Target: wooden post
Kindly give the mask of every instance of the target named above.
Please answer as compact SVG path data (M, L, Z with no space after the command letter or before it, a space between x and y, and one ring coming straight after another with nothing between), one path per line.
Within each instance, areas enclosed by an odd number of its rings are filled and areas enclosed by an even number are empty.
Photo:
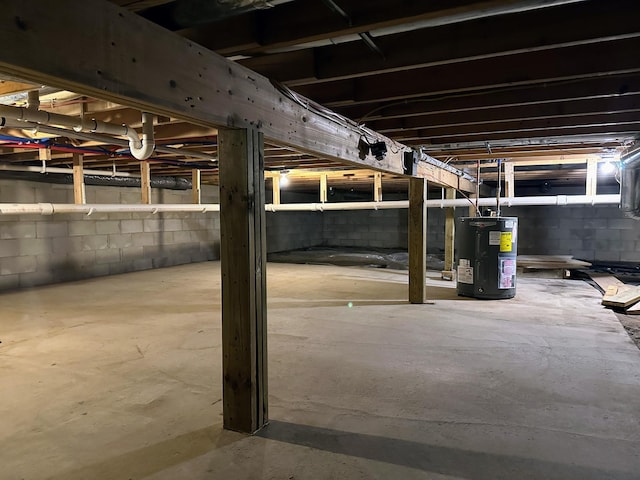
M512 199L515 195L515 165L511 162L504 162L505 182L505 196Z
M425 303L426 297L426 240L427 210L426 206L427 188L427 181L423 178L410 177L409 182L409 229L408 233L409 237L409 299L410 303L419 304Z
M50 148L38 148L39 158L41 162L43 174L46 170L46 162L51 160L52 159L51 152Z
M73 156L73 174L74 196L74 204L86 204L86 196L84 179L83 166L83 155L74 153Z
M201 171L198 169L192 169L192 200L194 204L201 204Z
M375 172L374 175L374 202L378 202L382 201L382 176L381 172Z
M476 208L475 203L476 194L469 194L468 197L471 201L469 205L469 209L468 214L469 217L475 217L477 216L477 212Z
M326 203L327 201L327 184L328 178L327 174L321 174L320 179L320 202L322 203Z
M279 205L281 201L280 177L279 172L272 175L272 204Z
M248 433L255 432L268 423L266 316L266 269L265 198L263 160L263 136L256 129L222 129L218 135L221 211L222 326L223 376L223 422L226 429Z
M151 204L151 192L150 169L150 165L148 161L140 161L141 179L141 202L144 204Z
M445 256L444 269L441 274L441 278L447 280L454 280L454 268L453 270L454 258L455 230L455 207L446 207L445 212ZM456 199L456 190L451 188L446 188L446 199Z
M590 196L592 195L596 195L597 189L597 176L598 166L597 159L593 158L589 158L587 161L586 191L586 195Z

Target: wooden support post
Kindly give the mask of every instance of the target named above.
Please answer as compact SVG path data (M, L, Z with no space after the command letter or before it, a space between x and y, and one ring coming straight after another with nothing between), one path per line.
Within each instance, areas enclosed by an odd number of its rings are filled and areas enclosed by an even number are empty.
M475 203L476 194L469 194L468 197L471 202L469 205L468 216L471 217L475 217L477 216L477 212L476 208Z
M426 299L426 266L427 210L426 206L427 192L427 181L423 178L409 177L409 223L408 228L409 242L409 299L410 303L419 304L425 303Z
M194 204L201 204L201 171L198 169L192 169L192 200Z
M46 170L46 162L52 160L51 151L49 148L39 148L38 152L39 154L39 160L41 161L42 167L42 171L45 172Z
M141 179L141 202L144 204L151 204L151 192L150 169L150 165L148 161L140 161Z
M281 204L280 174L275 172L272 177L272 204L277 205Z
M221 129L218 135L221 211L222 326L223 376L223 416L224 428L247 433L254 433L268 423L266 316L266 269L265 198L263 160L263 136L256 129Z
M511 162L504 162L505 182L505 196L512 199L515 195L515 165Z
M86 196L84 179L83 166L83 155L74 153L73 156L73 174L74 196L74 204L86 204Z
M327 184L328 178L327 174L321 174L320 179L320 202L322 203L326 203L327 201Z
M454 267L453 269L454 259L455 231L455 207L446 207L445 212L445 258L444 269L441 273L441 278L447 280L454 280ZM456 199L456 189L447 188L446 191L446 199Z
M378 202L382 201L382 176L381 172L375 172L374 175L374 202Z
M586 195L590 196L592 195L596 195L597 189L597 178L598 164L597 159L593 158L589 158L587 161L587 166L586 189Z

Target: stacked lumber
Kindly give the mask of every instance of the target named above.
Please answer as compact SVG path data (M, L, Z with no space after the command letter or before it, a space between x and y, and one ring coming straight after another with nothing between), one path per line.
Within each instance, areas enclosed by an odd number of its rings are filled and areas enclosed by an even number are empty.
M605 306L620 310L627 314L640 314L640 286L629 285L622 282L612 275L606 274L590 274L591 278L597 283L604 292L603 298L601 303Z
M591 263L575 259L570 255L518 255L517 260L517 266L526 269L566 269L566 270L587 268L591 266Z

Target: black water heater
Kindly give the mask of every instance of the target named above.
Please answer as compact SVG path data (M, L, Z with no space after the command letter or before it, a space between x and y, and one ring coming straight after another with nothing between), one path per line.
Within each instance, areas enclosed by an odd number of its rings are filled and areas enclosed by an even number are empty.
M455 244L457 273L457 291L458 295L484 299L505 299L514 297L516 292L516 268L518 219L514 217L462 217L457 219Z

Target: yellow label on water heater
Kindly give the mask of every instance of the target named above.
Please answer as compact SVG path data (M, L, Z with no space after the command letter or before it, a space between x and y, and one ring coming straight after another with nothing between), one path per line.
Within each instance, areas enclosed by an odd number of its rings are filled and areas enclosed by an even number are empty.
M501 232L500 237L500 252L511 252L512 250L512 232Z

